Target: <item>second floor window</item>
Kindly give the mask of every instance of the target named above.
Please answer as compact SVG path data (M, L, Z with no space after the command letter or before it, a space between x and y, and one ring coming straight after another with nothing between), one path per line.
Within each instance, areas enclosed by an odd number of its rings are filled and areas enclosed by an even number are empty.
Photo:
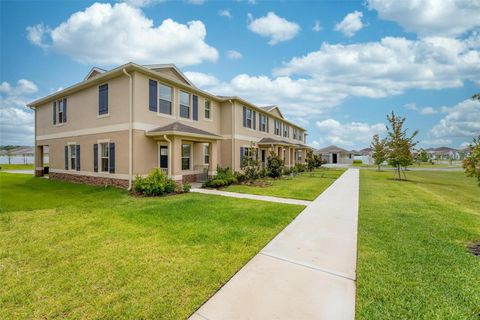
M205 103L205 116L204 114L205 119L211 119L211 110L210 101L206 100Z
M172 113L172 88L168 86L161 84L159 84L159 112L165 114L171 115Z
M293 133L293 139L295 139L296 141L297 137L297 129L295 128L292 129Z
M67 120L67 100L68 99L64 98L60 100L58 100L53 102L53 125L65 123Z
M283 137L289 137L289 126L287 124L283 124Z
M259 117L259 130L264 132L268 132L268 117L265 115L264 114L260 114Z
M186 118L190 118L190 94L186 92L180 91L180 117Z
M247 128L256 129L256 112L249 108L245 107L243 107L243 126Z
M108 84L104 84L104 85L99 86L99 97L98 114L100 115L104 115L108 114Z
M277 135L281 136L281 125L280 121L276 120L275 119L274 125L275 135Z

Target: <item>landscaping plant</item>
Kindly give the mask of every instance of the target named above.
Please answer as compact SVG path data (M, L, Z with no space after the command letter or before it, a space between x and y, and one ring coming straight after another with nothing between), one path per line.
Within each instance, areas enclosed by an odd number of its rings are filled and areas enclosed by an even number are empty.
M476 177L480 187L480 136L473 139L473 143L469 145L469 149L470 153L464 160L463 165L465 172L468 177Z
M317 167L317 162L318 162L312 150L307 150L306 158L306 162L307 170L311 172Z
M272 151L271 150L267 159L267 168L268 176L274 178L278 178L282 175L284 167L284 161L277 155Z
M388 133L386 145L388 149L387 158L389 165L393 166L397 172L398 180L402 180L401 173L401 168L413 164L413 158L412 149L418 142L414 141L415 136L419 133L416 129L411 136L407 136L407 129L404 129L405 118L398 117L392 110L391 115L387 115L387 119L391 126L387 126Z
M250 181L250 182L255 180L259 178L259 162L257 159L258 152L257 149L252 146L248 149L249 151L243 157L242 163L241 164L241 168L243 169L245 176L246 180Z
M137 175L134 181L133 189L135 193L140 194L146 196L156 196L173 193L176 191L177 186L174 180L165 176L165 175L159 168L152 170L150 174L145 178Z
M372 151L372 156L374 160L374 164L378 166L378 170L379 172L381 167L380 167L383 162L387 160L387 140L385 139L380 139L379 135L375 134L372 141L371 145Z

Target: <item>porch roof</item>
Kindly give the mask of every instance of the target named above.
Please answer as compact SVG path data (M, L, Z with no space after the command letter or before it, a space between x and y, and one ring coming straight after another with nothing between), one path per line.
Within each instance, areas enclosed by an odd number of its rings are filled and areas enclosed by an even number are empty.
M177 135L195 137L200 138L204 138L212 140L218 140L222 138L221 136L193 127L183 124L179 122L175 122L165 126L159 127L146 132L146 135L154 137L154 136L171 135Z
M288 142L284 140L279 140L271 138L263 138L257 143L260 145L283 145L292 146L298 148L311 148L307 146L302 144L297 144Z

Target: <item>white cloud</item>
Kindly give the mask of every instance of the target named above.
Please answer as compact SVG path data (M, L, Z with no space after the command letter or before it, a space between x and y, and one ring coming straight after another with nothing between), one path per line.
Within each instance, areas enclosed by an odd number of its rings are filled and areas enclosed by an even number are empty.
M311 147L317 149L321 148L320 147L320 143L318 141L314 140L313 141L306 143Z
M439 121L428 133L429 137L436 139L468 138L472 138L480 135L480 101L477 100L467 99L450 108L445 108L446 116Z
M320 21L316 20L313 27L312 28L313 31L318 32L322 30L322 28L320 24Z
M425 107L420 110L420 114L425 115L432 115L438 113L438 110L437 110L432 107Z
M226 17L230 19L232 18L232 17L231 13L229 9L222 9L224 10L219 10L218 12L219 16Z
M274 45L281 42L293 39L300 31L300 26L283 18L278 16L273 12L268 12L266 16L254 20L251 14L248 15L249 22L248 27L251 31L256 33L262 36L270 38L269 44Z
M24 79L20 79L14 87L9 82L3 82L0 86L0 144L29 145L33 145L34 121L34 116L33 112L26 108L26 104L32 99L32 95L38 91L36 84L31 81Z
M332 118L316 122L316 132L317 136L320 136L319 143L320 145L324 146L332 144L347 148L362 147L368 146L370 143L374 134L383 134L386 130L384 123L371 124L366 123L356 122L347 123L343 124Z
M124 2L132 6L137 7L147 7L157 3L163 2L166 0L122 0L118 2Z
M235 50L228 50L227 53L227 57L231 60L237 60L243 58L243 55L239 52Z
M68 56L77 61L88 64L112 65L134 61L140 63L174 63L180 66L200 64L205 61L215 61L219 58L217 50L205 43L206 31L205 25L200 21L191 21L186 24L177 23L171 19L164 20L159 26L155 27L153 21L145 16L141 10L124 3L108 4L96 3L82 11L76 12L58 26L51 29L42 25L27 27L28 38L33 44Z
M219 84L219 80L214 76L210 74L208 74L197 72L185 72L186 77L194 83L197 87L204 88L213 86Z
M406 31L414 32L422 36L457 36L475 28L480 26L480 1L475 0L402 0L367 0L367 7L372 10L376 10L380 18L387 20L396 22L403 27Z
M363 24L361 20L362 16L363 18L363 13L358 11L354 11L354 12L347 14L343 20L335 26L335 30L338 31L342 32L345 36L350 37L354 36L356 32L357 32L362 29L364 25Z
M301 57L295 57L273 72L278 76L289 76L296 75L306 76L316 81L318 86L326 84L337 87L337 91L346 89L349 96L359 96L377 98L403 93L406 89L439 89L461 87L464 80L477 80L480 73L480 34L464 40L441 38L426 38L418 40L409 40L397 37L386 37L377 42L344 45L323 43L320 49Z
M403 107L410 110L414 110L414 111L418 110L418 109L415 103L408 103L403 106Z
M425 139L420 142L421 146L429 147L436 146L447 146L452 144L452 140L450 139Z

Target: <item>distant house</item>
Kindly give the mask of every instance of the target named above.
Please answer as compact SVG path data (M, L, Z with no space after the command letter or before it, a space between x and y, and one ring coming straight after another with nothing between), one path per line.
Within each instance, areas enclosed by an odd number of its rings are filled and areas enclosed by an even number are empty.
M426 149L426 151L429 155L430 159L438 161L459 160L463 159L463 152L460 152L459 150L447 147L439 147L437 148L430 148Z
M349 151L345 149L338 147L334 145L332 145L325 148L319 149L314 153L321 155L323 160L327 163L334 164L352 164L353 162L353 155L352 151Z

